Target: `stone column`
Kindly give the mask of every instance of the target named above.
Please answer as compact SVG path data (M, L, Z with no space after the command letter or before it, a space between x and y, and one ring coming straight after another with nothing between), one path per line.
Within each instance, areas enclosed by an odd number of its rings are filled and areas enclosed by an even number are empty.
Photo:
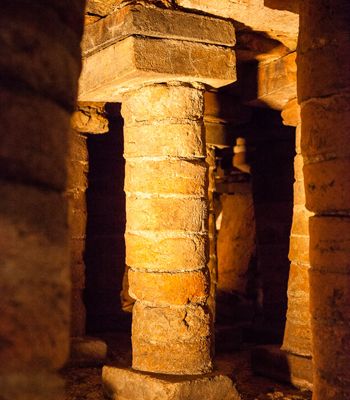
M349 266L350 248L350 145L349 141L350 81L349 67L350 61L350 4L347 0L325 1L306 0L300 3L300 32L298 50L298 98L301 108L302 131L301 136L301 149L304 160L304 172L306 199L306 208L316 214L310 220L310 301L314 370L313 400L342 400L350 398L350 306L350 270Z
M155 389L160 393L165 390L164 399L170 398L168 381L144 374L138 374L135 370L173 375L196 375L208 372L212 369L210 315L206 304L209 292L208 249L207 168L205 162L203 86L220 87L235 80L234 55L232 49L235 39L232 25L227 21L170 10L165 10L137 5L127 7L92 25L83 44L86 57L81 85L80 99L122 102L122 112L125 122L125 138L127 213L126 242L127 262L130 268L129 277L130 293L137 301L133 309L133 372L105 366L103 373L105 392L111 397L150 399ZM192 400L203 396L197 386L210 385L209 381L189 385L186 379L179 381L171 382L174 399L179 399L187 389ZM218 400L232 383L223 377L215 381L223 384L211 389Z
M0 140L0 291L1 295L0 316L0 397L4 400L30 400L63 399L63 384L57 373L68 357L69 345L69 321L70 287L67 214L67 202L64 196L66 181L66 161L70 115L74 108L78 79L80 71L80 41L82 32L84 1L78 0L68 2L56 1L45 2L5 1L1 3L2 11L0 17L0 122L2 129Z
M304 163L301 153L300 141L301 137L300 109L295 98L287 104L282 112L283 124L291 126L296 126L296 154L294 164L295 181L294 184L294 198L293 219L291 232L289 258L291 262L288 286L288 305L287 318L282 348L287 354L290 366L288 373L291 382L297 386L309 388L312 387L312 372L311 359L312 355L311 342L311 333L309 303L309 270L310 266L309 253L309 218L314 214L305 208L305 197L303 167Z
M172 374L198 374L210 371L212 367L210 351L210 316L206 307L209 290L209 277L207 268L208 232L207 183L205 157L205 144L203 120L203 89L185 85L165 85L159 84L144 87L128 93L123 97L122 112L125 121L124 132L126 166L125 189L127 195L126 262L129 266L129 292L137 301L134 306L132 335L133 355L133 368L145 371Z

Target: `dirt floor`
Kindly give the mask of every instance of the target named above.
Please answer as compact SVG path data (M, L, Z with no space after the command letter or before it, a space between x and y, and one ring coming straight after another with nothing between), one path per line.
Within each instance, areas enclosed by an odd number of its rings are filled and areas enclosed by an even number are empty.
M308 391L301 391L287 385L278 383L266 378L253 375L250 365L250 351L248 347L247 349L223 355L218 355L217 360L217 366L228 374L234 382L242 400L311 400L311 393ZM104 400L101 382L101 370L102 366L91 366L85 367L69 366L61 373L66 381L66 400ZM119 364L126 367L131 365L131 348L129 339L121 335L106 335L102 338L107 342L109 351L109 359Z

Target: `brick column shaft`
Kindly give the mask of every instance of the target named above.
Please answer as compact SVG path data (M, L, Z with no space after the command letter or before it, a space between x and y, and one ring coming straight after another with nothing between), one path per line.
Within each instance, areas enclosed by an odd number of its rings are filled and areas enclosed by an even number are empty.
M202 88L179 84L171 85L157 84L129 92L123 97L122 114L125 120L125 143L126 173L125 182L127 219L126 234L126 261L130 268L129 273L130 294L137 300L133 312L132 342L133 346L133 368L145 371L172 374L201 374L211 370L211 317L206 304L209 292L209 275L207 270L208 244L207 167L205 161L205 144L203 118L204 109Z
M306 199L306 207L316 215L310 219L310 300L314 369L314 400L342 400L350 398L350 306L350 182L349 178L350 160L349 132L350 126L350 76L349 72L350 52L350 4L347 0L325 1L308 0L301 3L300 12L300 32L298 50L298 95L301 108L302 129L301 148L304 160L304 172Z

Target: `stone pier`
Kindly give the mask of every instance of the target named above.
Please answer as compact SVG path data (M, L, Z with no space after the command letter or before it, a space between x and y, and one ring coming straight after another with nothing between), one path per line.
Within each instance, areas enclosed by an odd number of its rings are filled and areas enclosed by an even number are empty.
M350 398L350 306L350 270L349 266L350 248L350 146L349 142L350 78L349 70L350 56L350 3L346 0L318 2L314 0L306 0L300 4L300 30L298 50L298 100L301 107L301 150L304 161L304 171L306 202L306 208L316 214L310 220L310 301L314 375L313 400L342 400Z
M103 367L103 381L106 394L112 398L148 400L155 389L169 393L164 399L181 399L184 391L196 396L203 394L202 389L218 399L234 398L235 391L230 380L225 376L213 375L207 378L195 378L212 371L212 316L207 303L210 290L210 275L208 271L208 190L204 122L204 91L206 85L218 88L235 80L234 29L228 21L170 10L164 10L137 5L126 7L87 28L86 39L83 43L85 58L82 78L80 84L80 99L92 101L121 101L125 126L124 133L126 211L127 215L126 234L126 261L129 267L129 292L136 300L133 310L132 339L133 360L131 369L127 370L112 366ZM138 390L130 391L127 386L137 381ZM149 373L166 374L168 379ZM117 28L112 31L108 28L112 25Z

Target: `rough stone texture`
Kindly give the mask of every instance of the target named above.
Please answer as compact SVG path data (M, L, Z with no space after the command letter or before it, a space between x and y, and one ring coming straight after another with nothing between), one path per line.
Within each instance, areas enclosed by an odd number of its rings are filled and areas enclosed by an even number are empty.
M202 82L214 87L224 86L235 80L235 57L232 48L178 40L131 36L104 49L99 52L88 57L84 60L82 76L79 82L80 88L79 101L120 101L122 93L147 83L148 84L167 81L194 82ZM208 65L207 59L212 60Z
M307 208L317 213L310 221L310 296L311 324L313 337L314 377L314 400L337 400L349 398L350 375L348 366L350 362L348 345L349 341L348 306L347 302L349 282L348 275L348 263L342 264L342 255L347 253L349 194L349 144L342 139L348 126L349 92L350 83L348 71L350 38L350 4L343 0L319 3L308 0L300 4L300 25L298 68L298 96L301 107L302 124L301 141L302 154L306 161L304 169Z
M176 0L176 4L191 9L195 9L226 18L230 18L241 23L257 31L261 31L266 33L271 37L279 40L291 49L295 49L296 45L298 30L298 15L292 12L286 10L282 11L270 8L265 6L263 1L259 0L222 0L219 2L213 2L210 0Z
M100 134L108 132L108 121L105 114L105 103L87 103L81 102L77 104L77 109L74 113L71 120L72 128L77 131L83 133L93 133Z
M149 127L156 126L155 131L147 129L151 142L157 138L157 132L171 125L176 135L176 127L189 125L189 129L180 129L180 134L186 132L182 137L185 144L182 157L178 157L178 146L170 135L168 142L163 134L163 142L167 151L159 156L159 147L155 149L156 156L145 141L141 142L145 147L145 152L132 153L133 157L126 151L126 177L125 181L127 218L126 233L127 262L130 268L128 274L129 294L137 300L133 317L133 368L147 371L174 374L198 374L211 370L211 347L210 320L202 317L201 323L206 335L199 339L193 333L187 341L183 336L183 315L177 307L198 304L205 305L209 292L209 278L206 267L207 255L207 185L203 146L205 142L202 129L192 129L194 120L197 128L203 124L203 92L193 87L157 85L142 88L125 96L122 108L122 113L125 119L126 130L144 126ZM154 327L155 321L154 312L162 313L164 320L173 321L171 325L163 325L161 340ZM184 246L182 255L177 255L180 244ZM194 143L199 155L194 156L192 149Z
M135 398L135 388L137 388L137 398L141 400L159 400L163 399L176 400L201 400L204 398L210 400L240 400L240 397L230 378L222 375L212 375L199 378L184 379L168 378L161 376L144 374L130 370L109 366L103 367L103 383L106 396L111 399L120 399L131 400Z
M94 24L87 27L82 44L83 54L85 57L97 52L109 46L118 41L130 36L140 35L148 37L161 38L197 42L227 46L234 46L235 42L235 34L233 26L230 22L218 19L193 14L141 6L132 6L123 8L123 9Z
M236 292L241 294L245 294L248 277L248 271L252 258L255 254L255 238L256 234L255 229L255 220L252 193L249 191L245 194L222 195L221 200L223 209L222 220L218 237L217 250L218 248L218 289L228 293Z
M0 276L1 306L0 395L3 400L25 400L62 399L62 381L56 377L56 370L62 367L68 356L69 340L69 311L70 285L67 220L67 202L63 195L66 182L66 159L70 113L74 106L80 66L80 44L83 16L83 1L77 0L70 2L51 1L48 5L41 2L34 4L16 1L2 1L2 10L0 18L0 101L1 105L0 120L3 131L0 141L1 186L0 225Z

